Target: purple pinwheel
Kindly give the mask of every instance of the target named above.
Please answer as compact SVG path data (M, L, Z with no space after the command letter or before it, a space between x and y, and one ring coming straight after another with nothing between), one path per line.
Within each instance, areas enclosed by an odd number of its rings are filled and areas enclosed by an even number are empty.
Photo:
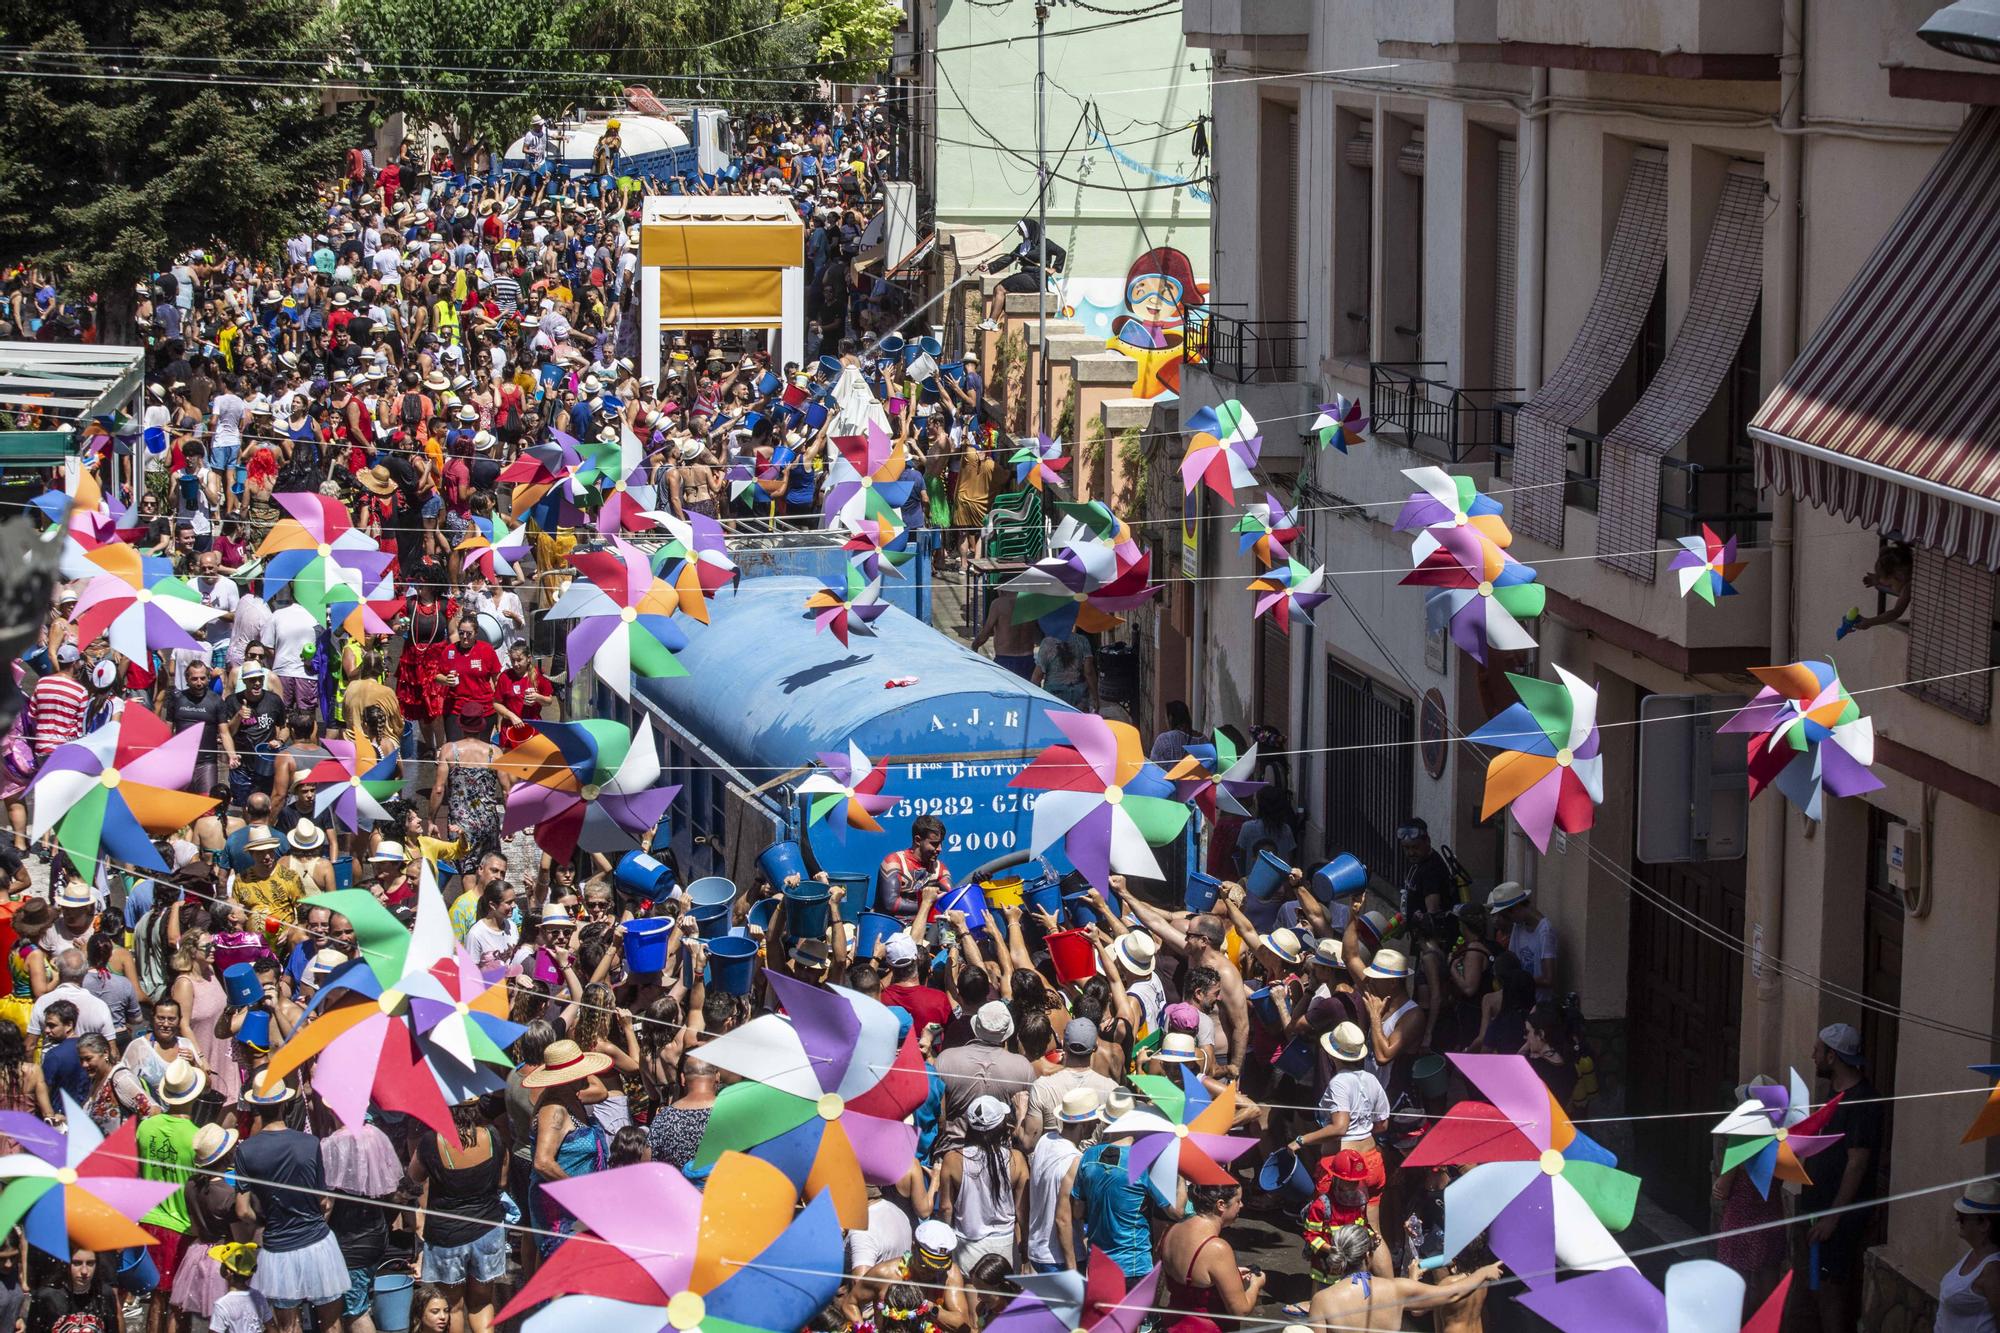
M568 561L583 577L566 588L545 614L545 620L577 619L566 640L566 654L570 664L588 663L599 681L623 699L631 699L634 675L652 678L678 677L687 674L673 654L687 645L684 634L671 618L682 607L678 592L655 575L646 553L619 538L612 538L612 549L573 553Z
M1437 467L1405 469L1403 474L1420 487L1404 504L1394 525L1397 532L1414 531L1418 534L1411 548L1412 565L1421 567L1439 547L1442 536L1452 531L1474 531L1494 548L1503 549L1512 544L1512 532L1501 516L1502 505L1479 492L1470 478L1454 476Z
M394 798L403 785L400 756L394 749L376 758L372 746L362 751L352 739L328 738L320 742L330 755L298 779L304 784L322 786L315 799L314 818L323 820L329 812L345 829L356 832L392 818L383 803Z
M1157 1109L1135 1108L1105 1126L1105 1135L1134 1135L1127 1158L1128 1180L1136 1182L1145 1174L1159 1197L1170 1199L1175 1196L1177 1176L1197 1185L1230 1185L1236 1183L1225 1165L1257 1145L1255 1138L1227 1134L1234 1123L1237 1103L1234 1086L1226 1086L1213 1099L1199 1077L1190 1070L1181 1086L1156 1075L1134 1075L1131 1082Z
M1037 621L1046 635L1065 636L1075 629L1087 633L1101 633L1122 623L1118 612L1136 608L1159 594L1163 587L1149 583L1150 553L1142 552L1130 566L1120 567L1114 547L1088 540L1060 549L1031 566L1003 588L1017 594L1013 615L1015 624Z
M871 761L851 739L846 755L824 752L817 755L823 770L806 778L796 790L814 797L809 806L808 825L819 822L831 814L838 814L837 826L844 830L857 828L874 833L884 832L875 817L895 807L902 798L881 794L888 772Z
M1333 402L1322 404L1311 428L1320 448L1333 447L1345 455L1350 445L1364 443L1369 437L1371 423L1362 410L1358 399L1350 399L1337 394Z
M496 770L516 781L507 794L503 833L508 835L531 828L536 842L554 857L566 860L580 847L588 852L617 852L644 845L680 790L679 784L661 784L662 771L649 717L642 714L635 734L612 720L590 719L569 723L527 722L533 733L495 762Z
M266 601L274 600L278 591L289 585L295 601L324 622L329 604L335 600L343 586L358 593L377 585L387 570L393 554L380 550L376 540L353 526L346 508L339 500L312 492L280 492L271 496L292 516L275 524L256 552L265 559L263 590Z
M888 610L888 604L881 600L880 580L868 580L854 563L850 562L845 574L844 589L828 584L810 595L806 603L805 616L815 621L815 633L831 630L842 645L847 646L851 634L873 635L872 622Z
M1035 443L1022 443L1008 461L1015 465L1017 487L1028 486L1038 491L1051 487L1061 488L1064 483L1059 471L1069 462L1063 455L1063 443L1046 435L1038 434Z
M138 1220L179 1189L178 1182L139 1179L136 1119L126 1120L108 1139L66 1091L60 1093L60 1107L68 1126L61 1131L24 1112L0 1112L0 1133L12 1138L21 1150L0 1159L0 1228L22 1227L28 1244L60 1261L67 1261L74 1247L110 1252L150 1242Z
M1095 885L1106 886L1112 873L1163 878L1151 846L1164 845L1180 833L1191 816L1188 806L1175 798L1174 785L1145 757L1136 728L1091 714L1058 713L1049 716L1072 744L1050 746L1009 782L1010 787L1041 791L1033 810L1030 853L1037 856L1061 840L1072 865Z
M586 466L577 441L562 431L550 430L551 443L526 447L498 474L497 481L514 485L510 505L511 518L527 518L544 532L580 525L586 518L579 505L591 495L591 488L578 476Z
M897 518L877 517L852 523L843 520L840 526L851 533L842 548L849 552L851 561L869 582L879 582L885 574L901 577L901 567L915 557L908 531Z
M1177 799L1194 803L1212 823L1221 812L1249 819L1251 812L1240 799L1266 786L1266 782L1252 778L1258 763L1258 746L1254 743L1239 753L1233 740L1224 731L1216 730L1210 744L1189 744L1187 753L1166 775L1175 784Z
M864 436L836 436L833 441L839 454L828 470L829 486L824 506L825 522L830 526L837 521L896 516L914 489L915 477L908 468L904 446L891 440L885 427L872 417L866 423Z
M1536 642L1519 620L1539 616L1545 608L1547 589L1538 583L1535 569L1512 559L1474 529L1457 527L1435 530L1436 549L1400 581L1406 585L1426 585L1437 589L1426 597L1427 618L1432 632L1448 630L1454 642L1476 660L1485 663L1489 650L1510 651L1534 647Z
M662 510L647 514L667 535L651 557L655 574L668 578L679 598L679 611L698 621L708 623L707 600L739 576L739 569L729 552L724 530L716 519L692 510L683 518Z
M1331 593L1321 591L1326 578L1325 567L1309 568L1299 561L1288 559L1284 567L1273 569L1248 584L1249 591L1261 593L1252 618L1260 618L1270 612L1282 631L1288 634L1291 616L1296 613L1310 618L1314 609L1331 598Z
M1011 1282L1025 1291L984 1325L985 1333L1136 1333L1151 1311L1161 1270L1157 1268L1127 1286L1124 1270L1100 1247L1091 1247L1086 1273L1066 1271L1017 1275Z
M223 613L206 605L195 589L172 573L171 562L163 557L147 556L125 542L116 542L88 552L85 558L102 572L90 580L74 610L76 642L87 644L101 635L107 638L112 649L129 661L145 664L154 650L203 648L188 632L200 629Z
M1296 508L1288 509L1275 493L1267 491L1264 500L1248 502L1243 506L1245 512L1234 528L1239 535L1239 553L1253 551L1260 564L1270 568L1289 558L1289 545L1304 535Z
M1817 1109L1811 1109L1807 1085L1794 1068L1789 1087L1762 1082L1747 1087L1748 1098L1710 1131L1727 1140L1720 1168L1723 1173L1742 1165L1761 1197L1768 1199L1773 1178L1804 1186L1812 1183L1801 1161L1831 1147L1842 1135L1823 1133L1841 1093Z
M517 572L517 563L524 559L530 548L525 524L509 527L491 517L475 513L469 516L473 529L454 550L466 553L461 567L468 572L476 567L490 581L496 581L501 576L511 576Z

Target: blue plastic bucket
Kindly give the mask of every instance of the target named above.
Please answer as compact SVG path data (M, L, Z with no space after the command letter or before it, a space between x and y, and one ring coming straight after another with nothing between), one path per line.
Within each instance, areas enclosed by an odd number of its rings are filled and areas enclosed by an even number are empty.
M225 988L227 1003L232 1006L243 1007L258 1003L263 997L262 988L256 977L254 966L250 962L236 963L223 971L222 978Z
M1260 900L1270 900L1280 893L1288 879L1292 867L1284 860L1267 849L1260 852L1249 868L1245 886L1248 894Z
M828 883L842 887L843 892L841 916L846 920L854 920L859 912L873 907L875 900L875 874L871 871L850 872L828 872Z
M829 885L816 880L805 880L785 889L785 914L786 934L793 938L820 938L826 933L831 908Z
M728 935L732 923L732 904L724 903L694 908L692 913L696 926L698 936L706 941Z
M374 1323L379 1333L405 1333L410 1329L415 1281L415 1276L407 1273L379 1273L373 1278L371 1309Z
M738 895L737 886L727 877L711 876L696 880L686 888L691 905L698 910L705 907L733 904Z
M1317 1069L1316 1045L1304 1038L1295 1038L1281 1049L1272 1062L1277 1072L1296 1081L1310 1082Z
M872 957L877 943L903 930L902 922L895 916L870 910L861 912L857 919L857 936L855 944L854 955L858 960Z
M988 910L984 893L977 884L964 884L951 889L938 899L934 911L940 916L955 911L963 913L967 929L976 931L982 928L988 919Z
M1258 1181L1260 1188L1269 1193L1275 1193L1284 1204L1291 1207L1302 1206L1312 1198L1315 1192L1310 1170L1288 1149L1280 1148L1265 1159L1259 1170Z
M150 1248L134 1246L121 1250L116 1284L121 1290L137 1294L145 1294L154 1291L159 1286L160 1276L155 1262L150 1255Z
M271 1043L271 1014L268 1009L252 1008L245 1013L235 1038L248 1046L269 1050Z
M1062 897L1067 925L1075 927L1087 926L1097 921L1097 914L1087 901L1091 886L1086 886L1072 892L1064 893ZM1102 891L1107 904L1114 915L1120 915L1123 909L1115 894L1108 888Z
M758 943L747 938L728 936L711 941L708 945L710 986L733 995L744 996L750 993L756 970L756 960L760 951Z
M1336 897L1349 895L1366 887L1369 876L1366 866L1351 854L1341 853L1316 871L1311 880L1312 892L1323 903L1329 903Z
M751 904L748 910L746 920L749 926L762 930L768 930L781 898L773 896L759 900Z
M1045 877L1025 884L1023 893L1024 915L1028 921L1034 921L1034 912L1038 909L1060 920L1062 908L1062 897L1060 883L1054 879Z
M627 922L623 927L623 946L627 971L637 974L657 973L664 970L669 941L674 923L668 918L646 918Z
M1279 1014L1276 1003L1271 999L1271 988L1267 986L1250 991L1248 995L1252 1010L1267 1027L1275 1028L1279 1021Z
M1212 909L1220 892L1220 881L1213 877L1197 871L1189 871L1184 900L1186 910L1193 912L1206 912Z
M774 889L783 889L787 877L796 876L802 881L808 878L802 850L797 842L787 840L775 843L768 847L758 856L757 863L760 870Z
M354 865L352 856L342 856L333 860L333 867L336 889L344 889L353 887L354 875Z
M657 901L665 897L675 886L675 876L671 867L645 851L633 850L621 857L614 871L614 883L620 889L640 900Z

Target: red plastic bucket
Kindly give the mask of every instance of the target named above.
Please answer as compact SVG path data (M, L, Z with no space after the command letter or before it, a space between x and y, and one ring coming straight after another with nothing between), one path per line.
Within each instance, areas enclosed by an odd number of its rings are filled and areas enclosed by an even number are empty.
M1089 934L1081 930L1066 930L1049 933L1045 938L1050 953L1051 963L1058 982L1062 984L1078 983L1098 973L1098 954Z

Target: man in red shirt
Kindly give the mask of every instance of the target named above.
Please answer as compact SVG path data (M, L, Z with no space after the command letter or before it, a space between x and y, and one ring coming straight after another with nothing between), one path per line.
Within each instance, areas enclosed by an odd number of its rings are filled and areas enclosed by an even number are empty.
M83 733L83 722L89 699L88 689L82 682L81 654L75 642L66 642L59 645L55 654L55 670L39 679L33 689L30 710L33 718L34 754L38 760L45 758L60 745L78 739Z
M901 1008L912 1015L914 1031L921 1035L926 1026L936 1023L940 1028L952 1020L952 1005L950 999L944 992L922 984L918 971L919 946L909 933L899 932L887 937L884 946L884 957L890 968L889 982L882 988L879 998L883 1004Z
M470 736L483 739L490 735L495 713L496 688L502 665L493 647L479 638L476 617L464 615L458 619L455 639L439 657L438 670L447 692L447 735L454 740Z
M497 690L496 707L502 722L502 744L511 746L521 744L531 732L525 723L541 719L543 707L554 700L552 681L533 663L525 643L515 642L509 646L509 665L500 677Z
M940 895L952 888L950 872L940 859L946 832L943 822L934 816L921 814L911 824L912 847L886 856L878 868L876 911L897 916L907 924L914 920L926 888Z

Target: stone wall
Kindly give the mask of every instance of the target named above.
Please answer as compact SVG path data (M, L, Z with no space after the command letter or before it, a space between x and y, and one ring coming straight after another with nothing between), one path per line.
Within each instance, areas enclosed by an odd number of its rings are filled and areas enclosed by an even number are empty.
M1874 1333L1929 1333L1936 1320L1938 1305L1934 1294L1918 1287L1881 1257L1879 1250L1871 1249L1864 1256L1864 1283L1860 1327Z

